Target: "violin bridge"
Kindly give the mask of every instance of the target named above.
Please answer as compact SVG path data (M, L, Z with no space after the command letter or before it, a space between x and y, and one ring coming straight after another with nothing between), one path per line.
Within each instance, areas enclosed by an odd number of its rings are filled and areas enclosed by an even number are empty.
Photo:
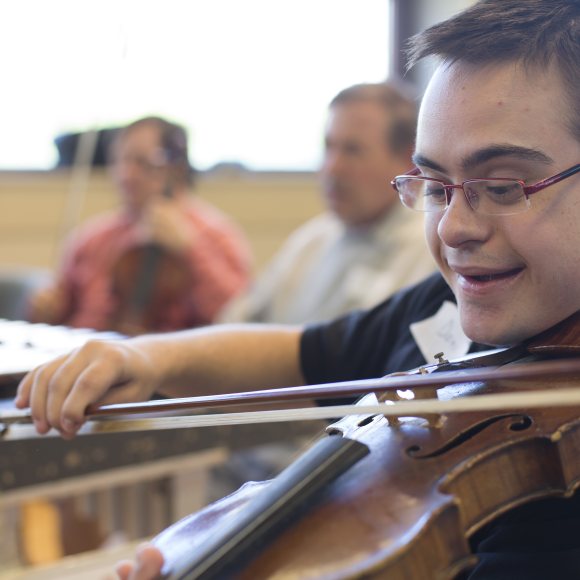
M407 389L401 389L394 391L385 391L378 396L379 402L391 401L396 404L397 402L421 399L429 400L437 399L437 388L425 386L415 390ZM439 413L427 413L422 415L418 418L425 420L427 427L439 427L444 419ZM387 418L391 426L399 426L402 422L399 417L389 415ZM430 374L426 368L420 367L417 372L422 375ZM439 359L440 364L446 364L447 361ZM439 353L437 356L442 358L444 353Z
M440 427L444 420L444 416L438 413L427 413L420 416L427 422L428 426L433 428ZM422 399L437 400L437 388L424 388L419 391L416 395L416 399Z
M415 394L415 398L420 399L438 400L437 389L438 388L426 386L418 390ZM442 415L437 413L430 413L421 416L426 420L428 426L433 428L440 427L445 418ZM437 361L437 365L445 365L450 363L445 357L443 352L439 352L433 356ZM426 369L421 368L419 370L421 374L429 374Z

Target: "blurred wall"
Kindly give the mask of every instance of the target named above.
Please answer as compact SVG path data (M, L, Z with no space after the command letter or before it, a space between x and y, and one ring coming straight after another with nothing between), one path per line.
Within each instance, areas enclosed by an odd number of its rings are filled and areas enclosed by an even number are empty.
M70 215L79 214L71 223L77 223L94 214L115 207L116 197L106 172L102 170L93 171L88 182L71 197L71 173L67 169L48 172L0 172L0 266L18 266L52 268L56 263L63 237L69 228ZM315 174L262 174L226 171L200 175L195 193L229 214L245 231L256 257L256 269L262 268L292 230L322 209Z
M19 266L53 268L56 263L63 236L72 224L98 212L115 206L115 198L108 177L102 170L93 171L86 187L82 186L76 201L70 199L71 175L70 170L61 169L47 172L0 172L0 266ZM320 211L322 207L317 191L316 175L312 174L232 172L205 173L200 178L196 193L224 210L245 230L255 254L257 271L263 267L293 229ZM397 19L392 32L392 49L398 54L409 36L473 4L474 0L390 0L393 14ZM432 70L432 65L424 62L407 76L422 91ZM404 72L404 59L401 55L394 63L392 72Z
M403 76L417 87L418 93L422 94L434 67L432 62L428 61L422 62L406 73L406 59L404 55L404 47L408 38L436 23L446 19L466 8L474 4L477 0L391 0L391 8L393 27L391 37L391 45L392 53L398 56L394 58L390 73L395 76Z

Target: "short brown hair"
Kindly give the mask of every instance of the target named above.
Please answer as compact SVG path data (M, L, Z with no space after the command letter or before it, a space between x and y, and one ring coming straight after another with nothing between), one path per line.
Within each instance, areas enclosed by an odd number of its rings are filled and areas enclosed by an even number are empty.
M476 4L455 16L428 29L412 38L409 44L409 67L424 57L435 56L448 63L459 61L482 65L518 61L532 71L555 64L562 78L570 107L568 123L573 135L580 141L580 116L578 105L580 98L580 0L479 0Z
M160 137L160 144L162 149L167 157L169 164L177 168L180 176L184 183L192 185L193 183L195 172L189 160L187 132L182 126L157 116L148 116L137 120L131 123L119 131L116 137L117 141L135 128L144 125L152 125L158 129Z
M330 108L343 104L352 102L369 101L375 102L384 108L392 119L389 128L387 136L387 143L392 151L396 153L406 153L413 149L415 140L417 119L417 109L413 91L402 82L396 81L387 81L382 83L369 83L357 84L340 91L331 101Z

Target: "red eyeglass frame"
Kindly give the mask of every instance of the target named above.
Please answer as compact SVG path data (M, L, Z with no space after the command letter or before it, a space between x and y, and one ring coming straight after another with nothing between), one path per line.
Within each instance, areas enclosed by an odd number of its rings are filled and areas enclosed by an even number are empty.
M526 199L531 195L580 172L580 164L576 164L570 168L550 177L544 179L534 184L527 186L522 180L516 179L511 180L521 184ZM508 178L475 178L466 180L459 184L447 184L442 180L434 178L424 178L440 183L444 188L448 196L447 203L450 203L450 197L452 189L459 188L463 189L465 184L474 181L504 181ZM393 189L399 193L396 184L396 180L401 177L409 177L418 176L421 170L416 167L405 174L397 176L390 182Z

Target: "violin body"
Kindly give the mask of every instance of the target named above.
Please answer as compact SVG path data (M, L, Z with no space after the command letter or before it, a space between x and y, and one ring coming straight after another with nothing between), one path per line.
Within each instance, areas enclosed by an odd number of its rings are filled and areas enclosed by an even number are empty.
M117 308L112 316L112 328L127 335L134 335L163 330L164 313L169 304L184 301L192 286L190 269L183 258L154 243L150 243L136 246L123 253L112 271L112 291Z
M227 564L228 575L202 577L271 578L387 578L391 579L428 578L451 579L476 564L468 542L469 537L492 519L521 504L543 497L571 495L580 482L580 407L501 413L480 412L442 417L434 424L420 418L403 418L397 426L391 426L384 417L345 419L328 429L362 442L369 447L370 453L330 485L305 512L268 542L254 545L242 556ZM168 571L188 551L192 556L205 540L265 489L266 483L245 485L238 492L177 523L159 535L154 542L163 551ZM477 383L453 387L449 396L463 396L478 391L506 390L514 385ZM526 390L545 389L552 386L543 381L525 386ZM570 381L559 386L578 384Z
M175 330L175 328L164 328L164 313L169 303L185 300L192 287L191 273L187 263L183 257L171 251L155 241L152 241L136 245L125 250L115 264L111 273L112 279L111 288L117 307L111 318L111 328L126 335L134 335L160 331ZM169 177L161 195L164 200L174 199L174 183Z

